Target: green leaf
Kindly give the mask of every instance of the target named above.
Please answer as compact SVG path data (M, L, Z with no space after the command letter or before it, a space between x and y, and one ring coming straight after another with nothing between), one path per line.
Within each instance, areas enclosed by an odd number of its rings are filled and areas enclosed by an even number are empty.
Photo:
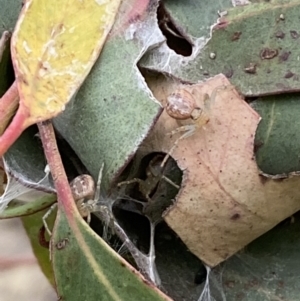
M96 235L76 212L71 220L71 227L68 222L66 215L61 209L59 209L51 241L51 250L53 261L53 266L58 294L64 300L69 301L77 300L128 301L136 300L145 301L171 300L156 288L143 279L128 263L114 252L101 238Z
M16 22L20 11L22 7L22 0L14 0L12 1L0 0L1 9L0 12L0 33L1 33L6 30L7 30L12 32L14 28Z
M29 187L51 193L55 192L52 181L47 177L45 178L46 175L45 170L47 163L45 159L43 150L38 136L37 135L36 127L30 127L23 133L4 156L5 161L8 172L16 179L23 184ZM45 179L42 181L40 180Z
M179 0L166 0L162 2L165 7L167 12L171 17L173 22L179 25L181 30L192 38L196 40L196 36L198 38L205 36L208 38L209 34L209 28L213 22L218 16L217 12L222 11L232 6L231 0L224 0L216 1L204 0L197 2L193 0L187 0L183 2Z
M288 173L296 171L300 171L299 151L300 147L299 130L300 126L299 113L300 109L299 94L289 94L291 95L273 96L266 97L256 100L250 105L263 117L258 127L255 138L256 152L256 160L259 167L263 172L272 175Z
M43 225L42 218L48 209L36 213L28 216L22 217L23 225L30 240L31 245L34 253L36 257L43 272L53 287L55 285L54 276L50 259L49 249L41 245L39 240L42 238L40 230ZM51 225L53 225L54 221L55 214L53 214L47 219L47 223L50 228L52 228Z
M253 96L299 90L297 78L300 65L298 58L300 54L298 44L299 34L298 25L298 18L300 11L300 0L286 1L278 0L271 3L260 3L238 7L228 10L228 14L223 17L220 24L214 28L211 39L195 59L189 58L185 61L180 58L162 62L162 58L151 54L148 55L148 61L143 60L143 67L171 74L175 77L185 81L194 83L205 80L219 73L224 73L243 95ZM212 18L211 25L216 21ZM160 65L156 63L159 58ZM185 9L186 14L190 13Z
M298 213L294 218L286 221L258 239L249 245L244 251L228 260L225 265L221 268L223 285L224 292L228 300L236 301L239 300L256 301L261 300L299 300L299 268L300 270L299 255L300 242L299 238L300 224Z
M2 213L0 209L0 219L4 219L31 214L49 207L56 199L55 190L53 186L52 180L50 175L46 175L45 171L46 163L43 151L41 147L39 139L36 135L36 128L32 127L25 131L8 151L3 158L5 164L5 168L8 175L8 183L4 194L1 198L0 204L0 208L4 206L5 209ZM10 202L14 199L26 194L27 199L32 197L32 199L25 202L19 201ZM5 208L7 204L9 206Z
M51 195L49 194L44 196L40 197L28 202L12 201L10 203L6 209L2 212L0 214L0 219L5 219L17 217L27 216L33 214L51 206L56 200L56 195Z
M211 26L217 22L218 17L218 11L222 12L233 6L230 0L225 0L213 1L207 0L196 2L192 0L188 0L183 2L178 0L167 0L160 4L164 9L159 16L159 22L165 30L164 34L168 40L156 47L150 50L143 56L139 62L139 66L158 72L181 77L181 79L191 76L181 72L181 69L185 70L184 65L191 69L194 63L196 57L211 37ZM169 40L171 43L173 39L175 48L180 47L185 39L192 47L192 54L186 57L178 54L174 50L169 48ZM176 40L179 33L182 37ZM197 74L201 74L201 67ZM178 33L175 32L174 27L177 31Z
M153 97L136 65L137 60L148 48L161 41L162 37L156 34L156 10L157 0L148 10L144 9L138 16L130 14L136 11L133 8L134 0L123 2L113 30L103 49L101 55L87 79L76 96L63 113L54 119L54 124L56 128L72 147L92 175L96 180L101 164L105 163L103 178L103 187L107 188L110 183L132 156L150 129L161 110L160 106ZM136 20L135 23L129 20Z

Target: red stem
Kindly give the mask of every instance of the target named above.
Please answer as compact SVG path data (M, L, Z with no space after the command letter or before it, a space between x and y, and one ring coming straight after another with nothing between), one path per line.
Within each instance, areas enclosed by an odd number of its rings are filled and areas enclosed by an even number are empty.
M28 116L28 112L20 107L15 116L13 120L0 138L0 157L2 157L13 143L17 140L24 130L28 125L26 123Z
M0 100L0 133L1 135L4 131L11 118L15 112L18 106L19 101L19 97L17 85L15 81L2 97Z
M48 121L41 122L37 124L39 129L40 136L43 146L45 155L50 168L51 173L54 181L54 185L56 189L57 193L58 202L58 206L61 206L64 210L68 220L70 222L73 215L74 210L77 210L66 174L63 165L58 149L55 136L54 130L51 121L47 120Z

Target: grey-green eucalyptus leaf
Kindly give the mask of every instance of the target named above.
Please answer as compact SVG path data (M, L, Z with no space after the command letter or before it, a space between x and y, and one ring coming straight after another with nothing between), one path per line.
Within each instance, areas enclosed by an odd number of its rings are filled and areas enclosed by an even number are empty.
M299 236L300 224L299 215L296 215L294 219L287 220L246 247L244 251L233 257L224 264L219 271L222 276L222 283L223 291L227 299L225 300L236 301L243 300L247 301L274 300L284 300L295 301L299 299L300 290L299 287L299 251L300 243Z
M300 96L297 92L297 94L291 94L263 97L255 101L250 105L263 117L258 127L255 138L256 152L256 160L259 167L264 173L272 175L283 174L300 171L300 163L299 158L300 142L299 131L300 123L299 118L300 104L299 100Z
M214 26L211 38L205 46L201 45L197 53L185 58L178 56L158 56L155 49L146 55L141 62L142 67L160 72L171 74L185 82L194 83L205 80L222 72L243 95L252 96L299 91L298 78L299 62L298 58L300 54L298 44L299 35L298 24L298 18L300 11L300 0L287 1L277 0L277 1L257 3L250 5L236 7L229 10L219 20L218 25ZM216 24L216 18L211 20L211 25ZM209 8L204 8L208 14Z
M156 21L156 12L158 1L153 1L152 5L142 11L137 15L132 14L130 3L133 0L124 2L120 9L115 26L103 49L101 54L92 71L74 99L68 105L65 111L54 120L55 127L68 142L77 154L92 175L96 179L103 161L105 163L102 187L107 187L132 156L149 131L161 111L160 105L154 98L137 66L137 62L146 50L161 42L165 38L160 34Z

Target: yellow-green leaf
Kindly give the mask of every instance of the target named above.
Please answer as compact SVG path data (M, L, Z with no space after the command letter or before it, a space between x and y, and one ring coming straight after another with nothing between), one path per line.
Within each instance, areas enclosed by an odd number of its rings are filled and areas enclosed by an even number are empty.
M113 24L121 0L86 0L82 1L74 0L63 0L56 2L45 0L28 0L24 5L13 34L11 45L12 58L20 97L20 105L15 117L5 133L0 139L0 157L27 126L51 118L64 110L65 106L80 86L92 67L100 52L107 36Z

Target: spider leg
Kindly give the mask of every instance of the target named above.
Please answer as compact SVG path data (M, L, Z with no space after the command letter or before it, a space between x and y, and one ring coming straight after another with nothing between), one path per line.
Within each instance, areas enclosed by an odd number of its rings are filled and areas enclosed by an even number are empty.
M210 98L207 93L206 95L205 93L204 104L205 108L208 110L215 101L217 95L220 90L234 89L234 86L228 85L230 86L222 85L220 86L215 88L211 94Z
M52 233L49 228L46 219L47 221L47 219L57 206L57 202L55 203L54 203L44 215L42 218L43 224L46 230L50 237L52 234Z
M101 187L102 176L104 167L104 163L102 163L99 173L97 181L95 194L94 197L94 204L97 203L100 197Z
M89 212L87 216L87 224L89 225L91 221L91 212Z
M125 181L118 183L117 187L118 186L119 187L123 185L127 185L135 183L139 183L140 184L144 183L144 181L138 178L133 178L133 179Z
M155 285L160 286L161 284L161 280L156 267L155 260L156 256L155 251L155 247L154 243L155 233L156 224L150 221L150 247L148 255L148 263L149 271L148 271L150 279Z
M192 135L195 131L196 127L195 124L190 124L192 125L187 125L180 127L175 130L174 130L169 134L173 135L180 132L186 132L178 138L177 138L172 147L165 157L161 164L161 167L163 167L177 146L180 140L181 140Z
M97 181L96 188L94 196L95 197L91 200L89 200L84 203L83 204L85 211L87 219L87 223L90 224L91 220L91 213L95 210L97 202L99 201L101 189L101 184L104 166L104 163L102 163L99 173Z
M172 180L167 177L163 175L162 178L164 180L168 183L174 187L178 189L181 187L179 186L172 181Z

